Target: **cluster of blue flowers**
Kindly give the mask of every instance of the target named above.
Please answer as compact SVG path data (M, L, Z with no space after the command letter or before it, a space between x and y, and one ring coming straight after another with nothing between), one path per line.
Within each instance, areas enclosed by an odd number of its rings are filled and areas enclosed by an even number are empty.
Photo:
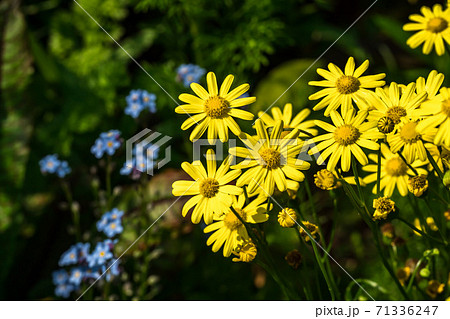
M134 178L138 178L141 174L147 172L148 169L153 169L156 160L159 154L159 146L149 143L138 150L137 148L139 144L134 147L132 152L133 156L131 161L126 161L120 171L120 175L130 175Z
M52 154L54 155L48 155L39 161L40 169L43 174L46 173L54 174L55 173L61 178L65 177L65 176L71 172L71 168L69 166L67 161L62 161L58 159L58 155L56 154Z
M120 274L119 265L119 260L115 259L113 255L113 248L117 241L112 241L111 238L97 243L92 253L89 253L90 243L78 243L70 247L67 251L63 253L59 261L59 266L73 266L70 270L60 269L53 272L53 282L55 286L55 295L64 298L68 298L73 291L77 291L82 283L96 280L109 268L108 272L104 275L107 281L111 281L113 277Z
M102 158L105 152L109 155L112 156L115 152L121 145L120 136L121 132L117 130L109 130L111 131L101 133L99 137L95 141L94 145L91 148L91 153L95 155L95 157L99 159Z
M124 110L125 114L129 115L134 118L137 118L143 110L147 108L151 114L156 112L156 95L148 92L144 90L131 90L129 94L126 98L127 106Z
M106 236L110 238L118 234L122 233L123 229L121 221L122 215L123 217L124 212L114 207L112 210L102 215L101 219L97 222L96 226L98 231L106 234Z
M181 64L177 69L177 75L176 79L178 82L182 82L185 87L189 87L191 83L197 83L199 82L201 77L206 73L205 69L204 69L197 65L191 64Z

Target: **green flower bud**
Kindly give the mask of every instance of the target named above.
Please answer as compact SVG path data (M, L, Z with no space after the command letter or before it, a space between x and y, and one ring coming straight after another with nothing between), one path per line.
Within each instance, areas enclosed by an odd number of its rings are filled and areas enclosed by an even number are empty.
M449 187L450 185L450 170L449 170L445 172L443 179L443 184L447 187Z
M424 268L420 270L420 276L425 277L423 278L428 278L430 275L430 271L426 268Z

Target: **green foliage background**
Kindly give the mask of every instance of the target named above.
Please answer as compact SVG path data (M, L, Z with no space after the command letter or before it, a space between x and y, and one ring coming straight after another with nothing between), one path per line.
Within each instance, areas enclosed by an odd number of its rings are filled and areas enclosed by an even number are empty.
M175 81L176 67L182 63L193 63L215 72L220 80L230 73L235 75L238 84L249 82L258 101L250 108L255 112L267 108L305 71L304 75L276 104L280 106L291 101L297 110L313 106L306 98L312 91L306 81L317 78L314 69L331 61L341 66L350 54L360 63L369 58L372 73L386 72L388 81L411 82L435 68L442 72L448 69L450 57L423 56L419 50L411 50L405 44L408 34L401 29L409 14L416 12L424 1L395 1L381 0L318 61L311 65L373 1L320 0L79 0L79 2L168 93L166 94L72 0L5 0L0 5L0 64L1 68L0 151L0 299L35 299L54 298L50 272L56 268L59 255L73 243L70 227L71 222L58 181L40 173L38 162L44 155L56 153L68 160L73 170L69 180L80 207L83 229L93 230L95 221L101 214L94 195L97 184L102 183L102 166L88 150L100 132L116 127L127 138L146 126L175 138L172 145L177 145L168 168L178 169L181 161L191 155L187 135L179 129L183 117L174 114L175 102L170 98L188 90ZM148 236L144 246L129 253L136 260L156 249L162 249L162 254L145 260L152 260L150 272L159 278L157 287L142 296L159 299L279 299L284 297L271 279L249 265L234 264L207 248L200 226L192 228L180 218L179 210L172 215L174 221L158 228L159 234ZM378 271L381 264L366 262L376 257L370 237L351 207L343 206L338 215L332 217L339 226L332 255L357 277L369 277L389 286L389 279ZM157 114L141 116L137 122L124 114L125 96L136 87L157 94ZM124 153L118 155L113 180L122 198L116 202L127 211L133 211L135 188L131 182L116 173L124 160ZM170 177L166 171L161 180L162 191L149 190L153 204L147 212L152 217L170 201ZM273 242L281 259L295 245L275 228ZM316 192L319 211L326 225L330 220L330 204ZM124 244L139 234L130 225L124 235ZM339 285L345 289L350 279L341 273ZM420 248L411 247L410 255L421 255ZM376 286L372 293L382 298L387 298ZM139 274L140 268L134 264L128 271ZM86 238L93 238L87 230ZM122 298L133 298L133 293Z

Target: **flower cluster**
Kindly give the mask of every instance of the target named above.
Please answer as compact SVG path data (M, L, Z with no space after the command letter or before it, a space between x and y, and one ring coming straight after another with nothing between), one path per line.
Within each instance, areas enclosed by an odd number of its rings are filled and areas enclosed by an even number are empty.
M112 156L121 145L122 143L120 139L120 135L121 135L120 131L116 130L109 130L111 131L101 133L99 137L95 141L94 145L90 149L92 154L99 159L103 157L104 153L110 156Z
M58 155L56 154L52 154L54 155L48 155L39 161L40 169L43 174L47 173L54 174L56 173L58 177L62 178L64 177L71 172L71 168L69 166L67 161L62 161L58 159Z
M204 69L197 65L191 64L182 64L176 69L177 74L176 79L178 82L182 82L185 87L189 87L192 83L197 83L199 82L201 77L206 73L205 69Z
M106 236L110 238L122 233L123 229L121 219L124 213L124 212L117 209L118 208L113 208L112 210L103 214L99 221L98 221L96 225L98 231L106 234Z
M72 246L65 252L61 256L59 262L60 267L71 266L71 269L60 269L53 272L53 282L55 286L55 295L64 298L68 298L72 292L79 290L83 282L92 282L98 279L107 271L105 275L106 280L109 281L120 273L119 266L119 260L115 259L113 255L113 250L116 242L109 239L97 243L93 251L90 253L90 243L78 243Z
M233 254L239 257L232 260L248 262L254 259L257 253L258 241L254 241L247 230L246 225L266 222L273 205L268 203L268 199L276 192L285 192L294 196L305 177L301 171L309 169L310 164L298 158L307 137L317 134L317 130L313 128L314 122L305 120L311 111L306 108L294 117L292 104L287 103L282 111L277 107L272 110L272 116L261 113L255 123L256 135L242 132L235 119L250 120L254 118L253 114L240 108L255 102L254 96L242 97L249 89L249 84L243 84L230 91L234 79L233 75L228 75L219 88L214 72L209 72L206 77L208 91L195 82L190 85L196 96L189 94L180 94L179 99L186 103L177 107L175 112L189 114L189 118L182 124L182 129L186 130L195 125L190 135L191 142L200 138L206 133L208 144L213 144L217 138L222 142L228 142L230 133L238 137L245 147L232 147L229 151L229 155L220 163L213 150L209 149L206 154L206 167L199 161L182 163L182 168L193 179L173 182L173 196L193 195L182 208L182 215L186 217L190 211L192 223L198 224L203 220L206 225L204 233L211 233L206 243L211 246L215 253L223 247L223 255L227 257ZM280 213L279 220L282 226L288 228L296 225L296 212L287 208ZM237 159L241 160L237 163L233 163Z
M149 143L141 147L140 148L140 144L136 144L132 152L132 159L125 162L120 170L120 175L130 175L134 179L138 178L141 174L146 172L154 168L157 157L158 159L159 150L159 146Z
M124 112L134 118L137 118L143 110L148 109L150 113L156 113L156 95L148 92L144 90L131 90L129 94L126 98L127 105Z

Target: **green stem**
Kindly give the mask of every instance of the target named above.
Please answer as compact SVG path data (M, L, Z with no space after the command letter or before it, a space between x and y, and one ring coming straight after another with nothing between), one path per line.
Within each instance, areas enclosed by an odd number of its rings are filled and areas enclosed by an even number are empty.
M70 212L71 212L74 229L75 237L77 242L81 242L80 218L79 211L74 207L72 194L68 185L66 181L62 181L62 186L66 199L68 203Z
M448 246L448 244L447 242L443 242L429 235L416 227L401 217L397 217L397 219L404 223L406 225L414 231L431 240L442 245Z
M420 267L420 266L424 259L424 257L422 257L418 262L415 267L408 284L406 290L408 293L411 290L412 286L413 283L417 272Z
M436 172L441 180L443 181L444 174L443 173L439 168L437 164L432 156L429 152L427 148L425 148L427 155L427 157L431 164L433 168Z
M380 188L381 180L381 154L382 156L381 149L381 140L379 140L378 158L377 169L377 195L380 196L381 196L381 186Z
M371 230L375 241L376 247L381 258L384 266L397 286L403 296L406 300L410 299L397 277L385 256L381 244L380 245L381 240L378 232L376 228L376 224L366 217L370 215L363 199L364 198L360 198L359 201L362 206L355 206L356 210L364 209L364 211L360 213L364 220ZM359 190L360 196L362 196L362 191L361 193L359 182L359 178L357 170L355 167L356 163L352 155L352 161L353 171L355 175L355 181L357 181L357 186Z
M419 175L416 169L409 164L401 153L401 152L396 153L399 155L399 156L404 162L408 167L409 168L413 171L416 176Z
M109 156L107 156L106 173L106 188L107 206L107 210L110 210L111 208L112 193L111 188L111 157Z

